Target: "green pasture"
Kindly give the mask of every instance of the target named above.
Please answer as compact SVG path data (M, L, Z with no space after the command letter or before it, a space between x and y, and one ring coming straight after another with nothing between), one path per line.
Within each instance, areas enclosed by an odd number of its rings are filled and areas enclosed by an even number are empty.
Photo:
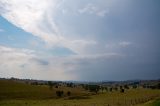
M52 90L46 85L31 85L23 83L19 83L12 81L4 80L6 81L0 81L0 106L160 106L160 100L159 102L160 94L160 90L144 89L142 88L125 90L124 94L118 91L108 92L100 92L97 94L92 94L84 90L80 87L73 88L67 87L62 86L58 88L53 88ZM64 92L64 96L60 98L56 96L56 90L63 90ZM67 96L66 93L67 91L71 91L71 96Z

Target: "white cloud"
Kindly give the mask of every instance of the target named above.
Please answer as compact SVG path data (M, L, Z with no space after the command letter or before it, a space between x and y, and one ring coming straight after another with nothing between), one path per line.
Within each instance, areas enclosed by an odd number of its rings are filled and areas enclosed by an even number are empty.
M55 17L58 11L58 9L60 5L63 0L40 0L42 1L36 0L1 0L0 3L0 10L1 8L0 14L6 19L13 24L27 32L31 33L35 36L39 37L40 38L44 41L51 47L55 46L60 45L64 47L68 48L79 54L83 53L85 51L79 51L88 47L88 44L93 44L91 43L95 41L91 41L93 40L88 41L84 39L79 40L78 46L77 44L76 46L77 39L68 39L67 36L63 35L62 34L62 29L61 31L56 23L55 18ZM84 43L84 42L88 42L89 43Z
M119 45L123 47L126 47L132 44L131 42L123 41L124 42L120 42Z
M62 64L65 62L67 62L68 58L67 60L65 59L54 57L51 59L43 59L41 55L36 53L35 51L26 49L22 49L12 48L4 46L0 46L0 60L1 58L0 65L0 77L9 77L28 78L42 79L55 80L64 80L77 79L71 73L67 73L67 71L71 69L68 65L67 67L69 68L64 67L66 66Z
M11 48L3 46L0 46L0 59L1 59L0 63L0 67L1 77L6 76L16 76L20 77L23 72L22 73L19 66L23 65L24 64L28 63L28 60L31 58L35 57L34 52L34 51L26 49L21 49Z
M81 40L76 40L72 41L69 42L67 40L65 45L67 46L65 47L69 47L71 50L76 51L74 52L80 55L87 54L87 49L91 47L96 45L98 43L96 41L88 40L89 41Z
M93 14L98 16L103 17L107 14L108 14L109 11L105 9L99 8L99 7L92 4L88 4L83 8L82 8L77 11L81 14L87 13L88 14Z
M77 55L64 57L60 57L52 56L47 58L42 56L40 55L42 54L36 54L36 52L32 50L24 49L13 48L4 46L0 46L0 60L1 58L0 65L0 73L1 73L0 77L9 77L28 78L40 79L55 80L79 80L79 75L75 72L77 72L77 67L83 67L82 64L87 62L87 63L91 64L94 62L95 62L103 60L112 59L120 57L124 56L123 55L115 53L98 54L94 55Z
M109 12L107 10L103 10L98 12L97 11L97 15L103 17Z
M56 42L58 38L56 36L52 36L47 32L47 28L44 28L47 26L44 26L43 21L47 20L44 18L50 19L50 17L48 13L50 11L48 11L51 6L51 3L54 8L52 8L53 13L51 15L55 14L54 13L56 2L58 1L54 0L53 3L52 0L40 0L42 1L36 0L3 0L1 1L0 2L0 6L1 10L4 10L1 13L2 16L15 25L21 28L26 31L31 33L36 36L40 37L45 40L48 41L52 41ZM55 31L54 35L55 34L57 33L57 29L54 22L52 21L49 23L53 25L49 26L51 29L52 27L54 32Z
M128 70L133 69L134 71L135 66L130 64L133 62L137 63L140 56L140 61L144 61L147 56L147 62L151 63L149 58L155 62L156 55L146 55L141 57L142 50L141 50L135 54L135 57L130 57L130 54L127 58L128 53L133 53L131 48L134 43L130 41L123 41L123 39L127 39L122 36L123 31L115 40L114 35L118 34L114 30L117 22L114 23L115 18L111 19L114 17L121 18L121 13L126 13L126 11L122 11L128 9L128 4L126 1L122 2L114 0L99 0L93 1L87 0L88 3L94 3L85 5L86 2L79 0L78 2L75 0L0 0L0 15L14 25L33 35L39 37L49 45L44 46L43 43L41 44L35 40L29 42L34 48L42 46L42 51L36 51L25 49L9 48L11 47L0 46L0 77L5 77L34 78L38 79L67 80L78 80L79 77L81 77L81 81L89 76L93 77L91 79L95 80L103 77L103 78L114 77L112 76L120 74L124 77L122 72L127 69ZM53 52L47 49L53 49L54 45L56 47L68 48L78 55L70 55L58 57L49 55ZM101 18L105 17L111 10L110 18L113 23L109 22L106 26ZM42 57L45 56L37 53L38 52L48 52L44 53L46 57ZM96 21L94 20L93 16L97 16ZM60 4L64 1L67 1L62 5ZM11 40L15 40L13 38L7 37ZM45 50L43 47L50 47ZM108 75L109 71L114 74L109 74ZM136 51L140 50L132 48ZM131 62L128 66L127 64L131 61ZM104 28L110 28L107 30ZM78 29L84 29L82 30L76 30ZM127 56L124 59L123 56ZM77 31L79 34L76 35ZM73 28L70 32L69 30ZM99 76L96 78L97 74ZM132 70L128 73L132 72Z
M108 49L114 49L121 48L124 47L122 48L127 47L133 44L131 43L133 42L125 41L121 41L123 42L119 42L109 43L104 46Z
M6 55L6 57L14 56L18 56L22 57L20 56L24 57L28 57L28 55L34 57L33 53L34 55L34 51L33 50L23 49L11 48L3 46L0 46L0 53L6 53L3 55Z

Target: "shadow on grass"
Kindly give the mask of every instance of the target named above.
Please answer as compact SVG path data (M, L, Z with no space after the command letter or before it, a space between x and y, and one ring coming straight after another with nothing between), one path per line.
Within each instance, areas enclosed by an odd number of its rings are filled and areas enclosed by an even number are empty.
M64 99L67 100L72 100L77 99L75 100L84 99L91 99L91 97L87 96L72 96Z
M154 101L152 105L153 106L160 106L160 99L158 99Z

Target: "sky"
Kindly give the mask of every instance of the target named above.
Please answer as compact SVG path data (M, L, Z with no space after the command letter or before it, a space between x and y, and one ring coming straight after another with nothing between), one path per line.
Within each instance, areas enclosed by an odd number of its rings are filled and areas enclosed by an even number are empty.
M113 81L121 80L144 79L160 79L160 4L160 0L0 0L0 77L10 78L10 77L47 80L61 80L90 81L115 80Z

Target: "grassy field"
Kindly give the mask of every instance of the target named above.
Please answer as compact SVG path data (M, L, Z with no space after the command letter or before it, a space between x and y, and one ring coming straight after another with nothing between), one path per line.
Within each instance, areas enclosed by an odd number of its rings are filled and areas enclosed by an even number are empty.
M160 106L160 99L159 101L160 95L160 90L142 89L143 88L135 89L131 89L124 92L126 93L120 93L119 91L107 92L99 93L95 95L91 94L88 92L79 87L73 88L67 87L53 88L51 91L48 86L44 85L30 85L23 83L18 83L13 81L7 80L3 80L5 81L0 81L0 106L135 106ZM58 88L58 90L62 90L64 91L64 95L62 98L58 98L55 93ZM67 96L66 93L67 91L71 91L71 96Z
M156 99L158 100L152 100L143 104L142 104L136 106L160 106L160 99Z
M14 81L8 80L0 80L0 100L9 99L32 99L30 100L35 99L50 99L57 98L56 93L57 90L63 90L64 92L64 96L66 96L66 92L68 91L72 91L72 95L75 96L80 95L84 96L82 95L87 95L87 92L81 88L80 87L74 88L59 86L61 87L56 88L52 87L54 88L51 90L48 85L31 85L23 83L19 83Z

